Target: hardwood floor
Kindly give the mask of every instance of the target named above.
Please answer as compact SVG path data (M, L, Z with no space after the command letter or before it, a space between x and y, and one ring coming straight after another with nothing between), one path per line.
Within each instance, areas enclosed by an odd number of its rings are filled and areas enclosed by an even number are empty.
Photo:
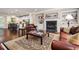
M4 29L4 37L3 35L5 41L6 40L11 40L17 38L18 36L17 32L15 33L10 32L8 29Z
M17 32L15 33L10 32L8 29L3 29L4 32L3 37L3 41L7 41L17 38L18 36ZM0 43L0 50L4 50L1 45Z
M4 50L1 45L0 43L0 50Z

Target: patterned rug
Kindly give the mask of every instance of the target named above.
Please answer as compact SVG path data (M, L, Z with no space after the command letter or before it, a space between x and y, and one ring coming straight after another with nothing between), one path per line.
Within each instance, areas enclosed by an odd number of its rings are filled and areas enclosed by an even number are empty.
M52 35L51 33L49 38L47 35L43 38L43 45L41 45L40 38L32 36L29 36L29 39L24 39L27 37L24 36L10 41L3 43L11 50L51 50L51 44L52 40L54 37L53 33Z

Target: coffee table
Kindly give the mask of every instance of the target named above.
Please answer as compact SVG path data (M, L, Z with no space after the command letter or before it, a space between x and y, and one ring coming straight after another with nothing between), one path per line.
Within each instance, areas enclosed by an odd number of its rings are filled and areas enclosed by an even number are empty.
M41 44L42 46L43 42L43 38L46 34L47 33L36 31L29 31L31 32L27 32L26 36L27 34L26 39L28 39L28 35L30 35L40 38Z

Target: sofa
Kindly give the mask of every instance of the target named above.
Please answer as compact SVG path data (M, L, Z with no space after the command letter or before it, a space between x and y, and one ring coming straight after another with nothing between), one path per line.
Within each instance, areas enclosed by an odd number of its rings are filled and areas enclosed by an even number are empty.
M78 32L79 28L79 27L73 27L69 29L65 28L67 29L63 28L60 28L60 35L59 40L53 39L51 46L51 49L54 50L79 50L79 30ZM65 29L65 30L64 31L64 29Z
M71 27L69 33L69 34L73 34L71 35L78 33L79 31L79 26L75 27Z

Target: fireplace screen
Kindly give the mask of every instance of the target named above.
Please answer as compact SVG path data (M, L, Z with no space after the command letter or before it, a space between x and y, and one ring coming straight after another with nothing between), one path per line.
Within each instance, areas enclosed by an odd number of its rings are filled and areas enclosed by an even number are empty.
M57 32L57 21L46 21L46 31L49 32Z

